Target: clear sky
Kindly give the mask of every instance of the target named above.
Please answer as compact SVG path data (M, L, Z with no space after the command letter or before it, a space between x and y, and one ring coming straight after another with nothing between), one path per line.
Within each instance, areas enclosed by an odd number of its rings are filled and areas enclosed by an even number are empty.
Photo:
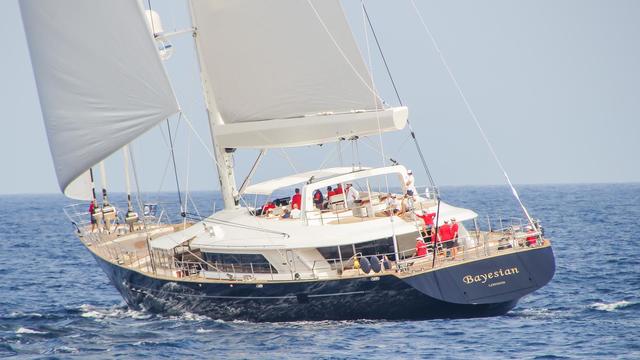
M488 1L416 1L443 53L514 183L640 182L640 70L640 1L622 1L544 0L530 1L494 0ZM503 179L439 58L408 0L366 0L367 6L404 102L410 109L410 117L438 185L501 184ZM0 132L0 193L50 193L58 190L41 114L17 1L0 1L0 26L3 48L0 70L0 106L3 126ZM182 107L204 140L209 141L197 71L189 37L174 40L176 54L166 62ZM177 141L181 186L194 190L214 190L218 189L213 163L199 142L182 122ZM134 144L142 189L151 191L175 189L172 171L165 175L168 153L159 129L154 129ZM257 181L295 172L310 170L320 165L335 146L331 145L321 148L313 147L270 152L255 176ZM384 147L387 155L416 170L417 184L427 184L417 154L408 139L408 131L385 136ZM187 26L185 6L179 1L155 1L151 3L163 18L165 31ZM350 23L366 61L367 55L362 16L358 0L342 0ZM390 104L398 103L376 52L371 68L382 97ZM381 165L377 140L362 141L359 151L364 164ZM115 191L124 189L119 157L107 161L110 187ZM238 151L236 158L238 183L244 177L256 151ZM328 164L339 165L334 157Z

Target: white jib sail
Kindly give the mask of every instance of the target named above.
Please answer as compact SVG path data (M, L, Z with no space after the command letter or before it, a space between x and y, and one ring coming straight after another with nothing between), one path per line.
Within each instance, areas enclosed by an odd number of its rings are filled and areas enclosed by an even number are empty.
M233 1L215 0L190 0L207 98L218 111L215 131L217 144L229 147L244 147L294 146L317 142L336 141L339 136L376 133L380 119L382 131L402 129L406 121L406 111L383 111L381 102L371 83L371 78L362 58L338 0L315 0L310 2L302 0L237 0ZM336 122L347 123L354 121L353 131L345 129L336 130ZM305 129L304 133L296 131L296 123L299 129ZM273 133L264 133L265 126Z
M93 184L91 180L90 172L87 170L73 181L66 187L64 191L64 195L69 198L85 201L89 201L93 200Z
M177 102L145 21L142 8L138 1L126 0L21 0L20 6L49 143L60 187L63 191L89 168L130 142L162 120L180 111Z

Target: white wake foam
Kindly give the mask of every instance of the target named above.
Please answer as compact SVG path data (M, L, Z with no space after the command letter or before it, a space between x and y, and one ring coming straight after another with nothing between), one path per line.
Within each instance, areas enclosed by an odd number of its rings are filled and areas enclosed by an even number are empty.
M630 306L636 304L636 302L632 302L624 300L620 301L619 301L612 303L601 303L599 302L591 304L590 307L597 310L610 312Z
M39 331L31 329L24 327L20 327L14 332L17 334L46 334L49 332L43 331Z
M133 310L125 307L119 306L114 306L106 308L100 308L92 306L87 304L80 305L81 317L97 319L99 320L107 318L129 318L139 320L143 320L148 319L152 317L152 315L145 312Z

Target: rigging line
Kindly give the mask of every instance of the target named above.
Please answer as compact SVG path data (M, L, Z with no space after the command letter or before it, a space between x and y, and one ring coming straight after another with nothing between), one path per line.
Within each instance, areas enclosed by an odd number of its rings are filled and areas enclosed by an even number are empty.
M131 167L133 171L136 186L137 200L139 208L143 213L143 216L144 214L144 208L142 202L142 198L140 188L138 175L132 148L133 144L131 143L128 147L129 157L131 161ZM143 224L144 222L144 216L143 217ZM145 227L146 229L146 223L145 225L144 223Z
M151 27L154 39L156 36L156 35L153 17L151 2L151 0L148 0L148 5L150 13L149 16L151 24Z
M365 17L363 17L363 23L369 63L369 67L372 68L372 58L369 43L368 32L366 28L367 22L368 22L372 30L371 23L369 20L363 0L361 0L361 4ZM399 258L399 250L394 221L394 215L393 212L389 218L392 234L394 251L394 255L397 265ZM380 146L380 153L382 162L382 166L385 166L386 158L384 150L380 120L376 110L376 117L378 128L378 135ZM386 193L390 194L388 177L386 174L384 177L385 181ZM372 72L370 75L373 87L375 87L375 84Z
M382 59L398 100L401 106L404 106L395 82L383 52L381 45L379 41L372 23L363 1L361 0L362 7L373 36ZM409 119L407 119L407 124L409 128L411 136L413 139L420 158L424 169L432 187L435 187L435 182L431 174L424 156L418 141L416 137L415 132Z
M513 194L526 216L531 225L535 227L533 221L526 208L522 202L506 171L496 153L492 145L481 126L477 117L457 80L447 62L435 38L426 23L421 13L413 0L410 1L422 25L429 37L441 61L458 92L467 110L479 131L482 137L503 174Z
M307 0L309 5L315 14L318 20L324 29L339 52L358 78L368 89L373 95L377 97L375 90L368 84L349 59L344 52L332 34L316 9L313 4L311 0Z
M176 163L175 159L175 155L173 143L173 138L171 134L171 129L169 121L167 118L166 123L167 127L171 153L171 157L172 159L175 179L177 190L178 197L181 210L181 212L183 212L187 209L183 209L182 197L181 194L178 176ZM179 119L182 117L182 112L180 112Z
M159 184L158 189L156 193L160 192L164 184L166 177L169 165L172 159L172 151L170 151L166 161L164 169ZM164 144L167 149L172 150L167 140L167 136L164 133L162 126L157 127L161 134ZM179 118L174 129L176 133L173 137L174 142L177 138L178 133L177 131L180 124L181 117ZM171 140L171 137L168 138ZM168 118L167 121L168 123Z
M292 168L294 171L294 173L298 173L298 171L294 164L290 158L287 153L284 149L285 148L280 148L281 152L285 155L284 156L289 163Z
M192 135L187 136L187 157L186 161L187 163L187 167L185 177L186 177L185 182L185 198L184 211L186 212L187 208L188 208L190 196L189 189L190 172L191 160L191 151ZM185 220L184 218L183 225L186 229L186 219ZM197 213L197 208L196 211Z
M188 118L186 114L180 113L184 115L184 118L191 130L195 135L196 137L207 152L216 165L217 167L218 163L214 155L211 150L206 144L195 129L193 125Z
M327 154L327 155L319 167L319 169L324 169L327 162L333 158L333 156L337 149L337 146Z

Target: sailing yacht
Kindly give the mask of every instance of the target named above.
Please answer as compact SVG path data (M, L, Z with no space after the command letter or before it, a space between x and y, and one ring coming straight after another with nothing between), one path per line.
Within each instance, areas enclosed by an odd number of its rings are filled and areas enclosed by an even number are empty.
M476 212L443 202L434 183L420 194L407 182L409 170L399 163L325 167L255 183L251 179L266 150L325 144L353 144L361 139L407 128L409 108L388 106L378 94L352 34L339 0L188 0L192 28L172 33L162 31L159 15L136 0L69 0L61 1L20 0L20 4L44 120L60 189L69 198L84 201L64 208L80 240L130 307L161 313L190 312L224 320L275 321L353 319L417 319L482 317L506 314L523 297L550 282L555 270L554 253L540 226L525 210L526 219L481 229ZM161 122L186 114L182 111L162 60L173 50L169 38L186 34L192 36L197 58L224 208L206 217L192 217L182 203L181 221L170 221L158 204L128 200L126 211L109 202L103 160L122 149L124 156L128 194L133 153L128 145ZM260 155L241 187L235 180L234 151L258 148ZM96 195L94 171L102 176L102 196ZM281 195L294 188L300 189L298 200ZM353 190L324 193L327 187ZM269 207L257 202L250 199L269 199Z

